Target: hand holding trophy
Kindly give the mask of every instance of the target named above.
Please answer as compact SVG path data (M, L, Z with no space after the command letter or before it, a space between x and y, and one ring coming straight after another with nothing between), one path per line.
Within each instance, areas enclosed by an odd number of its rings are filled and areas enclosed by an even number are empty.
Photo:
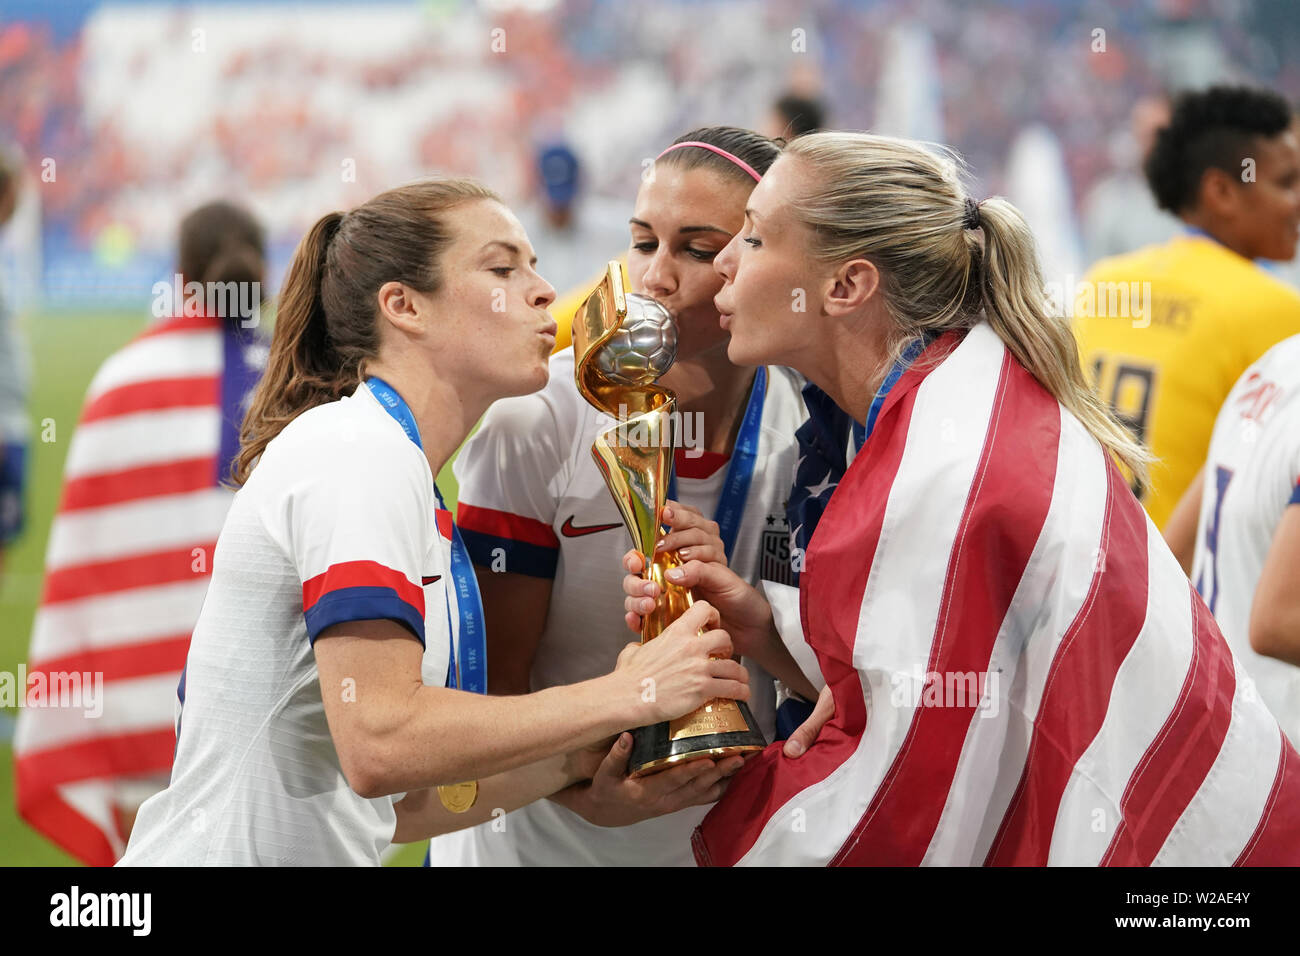
M682 563L675 553L654 550L662 532L660 517L665 503L676 441L676 399L672 392L656 383L675 360L677 335L674 319L663 306L649 297L624 292L621 264L611 260L602 283L587 298L573 319L576 385L587 402L617 419L619 424L598 436L591 451L639 553L645 558L647 575L660 586L662 595L655 610L643 618L642 643L652 640L693 604L691 590L667 581L664 573ZM647 775L693 758L718 758L761 750L766 744L745 703L717 698L696 711L678 719L636 729L629 766L632 776Z

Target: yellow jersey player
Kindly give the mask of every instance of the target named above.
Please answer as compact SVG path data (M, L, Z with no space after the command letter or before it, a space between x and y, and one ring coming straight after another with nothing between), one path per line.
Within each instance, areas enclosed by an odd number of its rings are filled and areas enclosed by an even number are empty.
M1180 217L1187 229L1170 241L1097 262L1077 290L1073 314L1083 364L1099 391L1156 457L1147 486L1135 489L1157 527L1164 527L1177 501L1205 461L1215 418L1230 389L1246 368L1278 341L1300 332L1300 295L1255 260L1289 261L1295 255L1300 219L1300 147L1291 111L1283 99L1267 91L1232 87L1218 87L1181 96L1145 163L1145 175L1160 207Z

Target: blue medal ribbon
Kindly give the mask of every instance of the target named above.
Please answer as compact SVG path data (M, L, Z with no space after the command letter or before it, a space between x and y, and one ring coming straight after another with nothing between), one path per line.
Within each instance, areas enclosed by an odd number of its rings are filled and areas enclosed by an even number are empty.
M485 694L487 690L486 632L481 596L468 551L453 520L452 531L450 575L456 589L460 621L458 654L449 596L447 596L448 632L450 648L447 687ZM413 414L403 399L388 383L372 375L365 384L381 405L401 426L409 439L423 451L423 446ZM434 488L439 508L447 511L442 495L435 482Z
M714 517L719 527L725 553L730 563L742 519L757 460L762 414L767 385L767 368L760 366L756 373ZM668 497L678 501L675 465L669 477Z
M481 596L471 559L458 529L452 521L451 573L456 589L460 620L459 639L459 654L454 656L449 672L447 686L479 694L487 694L486 632ZM448 511L440 492L435 483L435 490L440 508ZM450 599L448 598L449 628L451 623Z
M397 392L385 381L375 376L370 376L365 383L372 394L392 417L399 423L408 438L423 452L423 445L414 416L409 407Z

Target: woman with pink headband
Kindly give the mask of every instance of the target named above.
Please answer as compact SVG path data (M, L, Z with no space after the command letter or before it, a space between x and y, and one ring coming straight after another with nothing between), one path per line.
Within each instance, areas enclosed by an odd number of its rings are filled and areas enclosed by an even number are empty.
M684 555L725 561L752 585L791 579L785 510L795 459L794 432L806 415L800 392L803 380L787 368L740 368L727 359L728 338L712 300L723 284L712 261L742 227L748 196L780 150L774 141L751 131L727 126L692 130L663 151L643 178L631 217L627 266L632 291L654 297L673 313L680 333L676 362L660 381L678 395L684 445L675 458L675 490L664 517L672 532L664 542ZM455 468L459 484L458 523L476 566L487 620L490 693L521 694L609 672L625 644L621 585L628 535L589 452L597 433L615 424L586 403L575 388L572 348L552 356L549 384L540 392L496 404L458 457ZM722 790L709 775L706 789L681 769L635 781L625 777L632 736L624 734L591 783L571 788L486 825L433 840L429 851L432 865L690 865L690 833ZM778 690L771 677L750 666L751 711L769 741L775 736ZM711 760L696 761L697 773L735 772L742 760L735 756L715 767ZM816 697L811 685L790 689ZM671 806L686 808L647 820ZM811 724L798 734L813 737Z

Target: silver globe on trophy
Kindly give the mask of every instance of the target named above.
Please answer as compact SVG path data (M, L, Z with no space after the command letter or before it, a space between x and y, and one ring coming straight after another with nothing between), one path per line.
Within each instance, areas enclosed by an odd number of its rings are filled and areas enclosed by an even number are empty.
M659 518L666 500L676 441L676 395L657 383L676 358L677 330L672 314L653 298L625 292L621 263L610 261L601 284L585 300L573 320L576 384L587 402L615 418L618 424L597 437L591 452L638 551L646 562L647 577L660 585L661 596L655 609L643 618L642 644L658 636L694 602L690 589L666 581L665 572L683 563L676 553L654 551L663 531ZM634 743L629 765L632 776L649 774L687 760L708 757L715 759L763 749L765 741L745 703L717 698L682 718L633 730Z

